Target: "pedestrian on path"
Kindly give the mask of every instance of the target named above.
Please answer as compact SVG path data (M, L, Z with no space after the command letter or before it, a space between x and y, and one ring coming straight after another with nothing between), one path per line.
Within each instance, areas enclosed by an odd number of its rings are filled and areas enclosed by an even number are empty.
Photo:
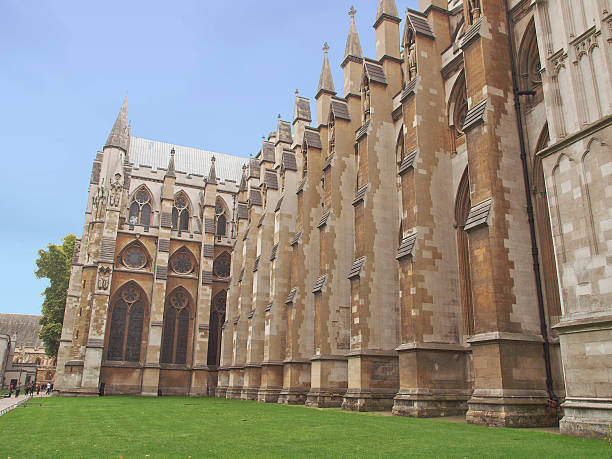
M17 384L15 392L15 397L16 399L19 395L21 388L22 387L18 384Z

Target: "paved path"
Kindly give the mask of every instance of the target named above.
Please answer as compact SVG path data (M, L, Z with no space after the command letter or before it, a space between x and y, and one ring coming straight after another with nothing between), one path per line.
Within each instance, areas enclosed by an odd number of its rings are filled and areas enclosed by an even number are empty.
M41 394L32 396L30 395L26 396L22 393L17 398L13 396L9 398L0 397L0 416L10 411L19 405L33 398L47 397L47 395L41 392Z

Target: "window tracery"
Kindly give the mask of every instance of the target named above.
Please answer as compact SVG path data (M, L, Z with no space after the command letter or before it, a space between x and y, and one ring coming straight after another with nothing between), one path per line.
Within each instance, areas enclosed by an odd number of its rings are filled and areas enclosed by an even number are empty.
M225 237L227 234L227 224L229 213L225 205L220 197L217 197L215 209L216 225L216 237Z
M189 231L190 210L189 201L187 197L183 192L179 192L175 197L172 210L172 229L180 231Z
M230 273L231 262L231 258L228 252L223 252L216 258L213 264L213 274L217 277L221 278L225 278L229 277Z
M189 335L189 331L191 319L190 314L190 302L188 293L181 287L172 292L168 299L164 319L161 362L173 364L185 364L187 360L187 352Z
M137 270L146 268L149 262L149 258L143 246L139 242L134 242L127 246L121 253L119 259L121 264L125 267L132 269L137 269Z
M192 254L187 249L183 247L175 252L171 257L169 264L173 272L179 274L189 274L193 272L196 266L195 260Z
M219 365L220 361L222 330L222 326L225 320L226 310L226 302L227 294L225 290L221 290L213 299L210 315L209 326L210 331L209 334L210 338L208 347L207 362L208 365Z
M142 344L142 334L144 326L145 314L145 299L141 293L140 289L134 284L129 284L121 289L116 299L112 305L110 323L110 327L107 350L107 359L113 361L121 361L136 362L140 361L140 357Z
M129 214L128 223L132 226L138 224L145 226L150 226L151 210L151 196L147 189L141 186L134 194L129 209Z

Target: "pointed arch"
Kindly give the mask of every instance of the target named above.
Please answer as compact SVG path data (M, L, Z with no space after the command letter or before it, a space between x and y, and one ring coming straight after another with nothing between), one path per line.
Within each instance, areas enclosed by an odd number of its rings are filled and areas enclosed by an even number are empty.
M117 261L122 267L133 270L140 270L149 269L152 265L152 258L148 250L140 240L134 240L126 245L121 251L117 257Z
M197 271L198 265L197 260L194 254L187 246L183 245L174 251L170 256L168 265L173 273L183 275L191 274Z
M405 152L404 129L404 125L402 124L400 128L396 143L396 160L397 164L401 163L405 156Z
M228 208L224 200L221 196L217 196L216 199L215 207L216 229L215 233L217 237L223 237L227 235L227 227L228 221L230 216Z
M141 184L132 194L130 200L128 222L130 226L138 224L146 227L150 226L151 217L153 206L153 196L148 187L144 184Z
M117 289L111 299L110 303L105 355L107 360L117 361L140 362L144 344L143 332L148 321L149 309L149 300L143 288L136 281L128 281Z
M463 134L463 126L468 108L466 84L465 74L465 70L462 69L456 80L451 91L447 109L449 125L457 137L462 136Z
M474 334L474 317L472 295L472 286L468 236L464 229L471 205L469 175L467 166L458 186L455 202L455 219L457 230L457 243L460 287L463 324L463 335L470 336Z
M185 365L188 361L189 345L192 327L193 327L193 316L194 300L186 289L182 286L178 286L167 296L164 317L164 323L162 335L162 340L161 363Z
M211 308L209 324L209 338L207 360L207 364L213 366L218 366L220 362L221 345L222 335L222 326L225 320L226 313L227 291L225 290L220 290L213 298L211 304Z
M533 173L534 193L534 215L537 232L540 260L540 271L543 284L548 316L548 321L549 327L559 322L562 313L561 309L555 252L552 235L552 230L549 211L547 193L541 156L536 155ZM537 147L537 151L547 147L549 141L548 128L546 124L541 132Z
M221 278L225 278L229 277L230 273L231 261L231 256L228 251L224 251L216 257L213 264L213 273L216 277Z
M191 201L188 196L183 190L179 190L175 195L172 211L172 229L180 232L185 231L189 231L189 224L192 206Z
M519 84L520 91L530 91L534 93L528 97L527 103L528 107L533 107L543 100L543 94L541 74L541 62L538 47L534 16L532 17L526 29L520 44L518 52Z

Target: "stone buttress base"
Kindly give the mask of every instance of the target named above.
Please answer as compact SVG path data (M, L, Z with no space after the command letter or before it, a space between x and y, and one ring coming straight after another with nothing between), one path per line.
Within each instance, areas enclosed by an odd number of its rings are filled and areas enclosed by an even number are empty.
M342 409L357 411L384 411L391 410L394 402L393 398L397 393L399 389L398 354L394 351L373 351L369 350L352 352L348 357L348 388L343 398Z
M268 403L277 403L279 395L282 389L283 383L283 363L280 361L267 361L262 363L261 374L261 384L257 396L257 401Z
M468 402L468 410L466 414L467 423L489 426L502 427L549 427L558 425L558 410L548 406L548 394L544 391L514 390L498 390L476 389Z
M346 392L348 383L348 362L346 357L339 355L330 355L328 356L318 356L311 358L311 388L307 395L305 405L310 406L323 408L330 407L341 407L343 401L343 397Z
M564 415L559 424L561 434L583 437L602 439L609 439L611 434L612 418L612 399L578 399L568 398L563 405Z
M283 368L283 387L279 395L277 402L281 404L304 404L306 400L306 395L310 388L310 361L305 359L293 359L284 361Z
M244 366L231 366L230 371L229 384L226 391L226 398L233 398L240 399L241 397L244 380Z
M241 394L241 399L246 400L256 400L260 386L261 380L261 365L253 364L247 364L245 367L244 379L244 383Z
M467 410L467 402L471 395L471 390L468 386L467 366L469 351L467 347L456 344L430 343L406 343L401 345L396 349L399 355L400 390L395 396L392 413L399 416L420 417L434 417L464 415Z
M225 398L227 390L229 383L229 369L225 367L221 367L218 371L218 375L217 386L215 389L215 397L220 398Z

